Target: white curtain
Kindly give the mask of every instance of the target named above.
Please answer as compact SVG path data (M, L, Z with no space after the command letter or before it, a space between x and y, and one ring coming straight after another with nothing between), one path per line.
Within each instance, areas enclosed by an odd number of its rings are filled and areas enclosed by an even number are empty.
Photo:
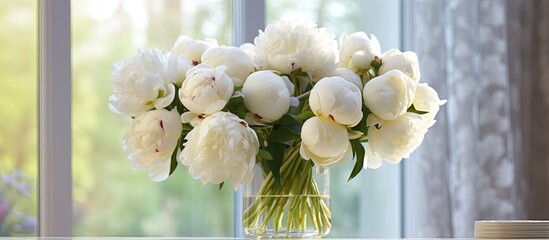
M422 145L409 160L404 161L404 205L404 237L473 237L474 220L509 219L549 219L549 13L549 1L533 0L482 0L474 1L452 0L404 0L404 44L407 49L416 51L419 57L423 82L427 82L439 92L440 97L449 100L439 113L437 123L428 133Z

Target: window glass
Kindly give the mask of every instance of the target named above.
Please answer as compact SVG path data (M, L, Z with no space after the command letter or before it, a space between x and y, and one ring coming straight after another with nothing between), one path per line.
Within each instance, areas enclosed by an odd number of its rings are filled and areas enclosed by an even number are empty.
M0 73L0 108L1 112L0 129L0 236L35 236L37 227L37 112L37 36L38 32L37 23L37 0L0 0L0 66L2 66Z
M170 50L179 35L202 39L208 36L217 39L220 45L230 45L232 37L231 2L222 0L185 1L173 0L71 0L73 100L72 116L74 236L232 236L233 220L233 191L229 186L220 190L214 185L203 186L200 182L191 178L183 166L179 166L175 173L164 182L152 182L145 171L133 170L123 154L121 139L130 126L130 118L114 114L108 110L108 99L113 91L110 78L112 65L116 61L132 58L139 48L156 48L166 51Z
M400 200L400 165L392 165L385 163L380 169L372 170L364 170L355 178L349 182L347 181L354 164L354 160L331 168L331 190L332 226L331 232L327 237L371 237L396 238L400 237L400 221L401 217ZM305 17L317 22L318 26L327 28L329 32L334 33L337 40L342 33L351 33L361 31L375 35L379 40L382 51L400 47L401 34L400 21L400 0L381 1L371 0L319 0L303 1L281 0L267 0L266 16L268 23L278 19L297 16Z

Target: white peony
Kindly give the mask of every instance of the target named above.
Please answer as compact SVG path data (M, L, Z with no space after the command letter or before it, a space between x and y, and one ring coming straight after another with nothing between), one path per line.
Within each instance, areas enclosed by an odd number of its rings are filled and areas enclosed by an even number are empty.
M399 70L418 83L420 79L420 72L418 58L415 52L410 51L402 52L397 49L392 49L382 54L382 65L379 70L379 74L383 74L392 70Z
M243 43L239 48L243 51L253 60L255 57L255 45L254 45L251 43Z
M261 69L270 70L276 70L288 74L296 69L300 69L304 72L309 73L315 81L332 73L337 68L337 43L334 39L334 35L330 33L324 28L317 28L316 24L308 20L296 18L292 18L279 21L275 21L267 26L264 32L260 31L259 35L255 38L254 42L256 46L255 51L256 53L254 61Z
M372 114L368 115L367 124L370 126L368 130L368 145L372 154L367 161L372 161L371 165L378 165L374 163L377 161L375 157L382 159L390 163L395 164L400 162L402 158L408 158L411 153L421 144L424 136L428 129L428 127L424 120L420 118L418 114L412 113L407 113L393 120L383 120L381 124L373 124L381 121L370 118L376 118L376 116Z
M369 110L382 119L387 120L393 120L406 113L407 109L411 106L413 102L417 84L410 78L398 70L392 70L384 74L370 80L365 84L363 92L364 103Z
M310 108L316 116L333 119L336 123L351 127L355 126L359 123L363 116L362 109L362 98L360 89L353 84L340 77L326 77L316 83L310 93L309 100Z
M331 75L335 76L338 76L343 78L351 83L352 83L360 89L363 89L363 84L361 79L359 75L357 75L352 69L340 67L336 69L336 71Z
M382 159L374 154L372 152L368 144L367 143L365 147L364 145L365 152L363 168L368 169L376 169L382 166Z
M239 48L235 47L229 47L224 46L220 47L214 47L206 50L202 56L202 63L215 67L223 65L227 67L226 74L231 77L235 86L242 86L247 77L254 71L254 64L251 58L244 51Z
M302 142L300 148L300 153L303 158L307 160L312 159L316 165L327 166L335 163L349 156L351 147L348 138L347 128L329 119L320 117L313 117L306 120L302 126L301 135Z
M181 86L183 81L186 79L186 74L193 66L192 62L185 57L183 56L179 56L171 52L170 51L167 55L168 59L168 68L173 70L177 75L177 77L174 81L175 84L179 87Z
M234 88L233 82L230 77L225 74L226 67L222 66L214 68L204 64L200 64L187 72L187 79L183 82L182 86L179 90L179 98L183 105L190 111L196 114L212 114L223 109L233 94Z
M381 51L379 42L376 37L372 34L370 39L365 32L356 32L349 35L345 34L342 34L339 41L340 49L339 55L340 57L339 62L339 66L354 69L370 69L371 63L376 57L381 57Z
M446 103L446 100L441 100L438 96L437 92L431 87L426 83L420 83L417 87L413 104L416 110L428 112L420 115L426 122L428 127L433 126L436 121L434 119L440 108L440 107Z
M179 157L180 163L189 167L189 173L193 178L201 180L203 184L210 183L217 184L230 179L234 190L238 189L238 185L248 183L252 180L255 158L259 148L259 143L255 132L250 128L244 120L240 119L234 114L227 112L218 112L205 118L190 131L185 138L187 141Z
M182 129L179 113L174 109L170 111L164 109L159 110L154 110L144 113L133 120L129 131L123 137L123 149L125 154L130 161L131 166L136 169L143 170L147 170L150 178L155 181L160 181L164 180L168 177L170 169L171 157L177 145Z
M109 107L113 112L135 117L153 108L160 109L164 108L170 104L175 97L175 87L173 84L177 77L176 70L169 68L168 59L166 55L159 50L154 49L150 50L140 50L137 55L130 59L123 61L116 62L113 66L112 75L112 82L114 90L114 94L109 97Z
M198 40L192 39L186 36L180 36L176 41L171 51L174 54L178 56L182 56L191 61L192 65L195 66L201 63L201 59L203 54L207 49L218 46L217 40L211 38L207 38L204 40Z
M293 86L286 76L282 76L282 77L268 70L263 70L251 74L246 80L243 86L242 91L245 105L250 112L254 114L256 118L265 122L272 122L277 120L283 116L289 110L291 93L294 89Z

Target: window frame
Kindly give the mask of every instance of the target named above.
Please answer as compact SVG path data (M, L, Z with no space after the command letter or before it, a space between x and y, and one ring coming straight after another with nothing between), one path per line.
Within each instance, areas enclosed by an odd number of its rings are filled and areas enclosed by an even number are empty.
M254 39L257 34L258 29L262 29L265 27L266 13L265 7L266 5L265 0L233 0L233 43L236 47L246 42L253 43ZM244 237L246 236L243 230L242 224L243 200L243 189L239 188L233 195L233 237Z
M38 167L38 190L39 194L38 203L38 237L63 237L72 235L72 179L71 156L71 57L70 0L42 0L38 2L39 16L39 46L38 115L38 150L39 154Z

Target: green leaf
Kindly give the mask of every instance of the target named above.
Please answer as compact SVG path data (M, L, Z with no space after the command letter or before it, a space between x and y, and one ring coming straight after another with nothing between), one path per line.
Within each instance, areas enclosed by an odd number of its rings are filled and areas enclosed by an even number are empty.
M177 156L178 150L177 146L172 154L170 165L170 170L169 175L170 175L174 172L178 165Z
M362 108L363 116L360 122L355 126L350 129L361 131L366 137L368 133L368 126L366 125L367 119L371 111L363 104Z
M280 119L276 121L277 124L284 125L295 125L300 124L300 122L297 116L290 114L284 114Z
M244 101L244 96L240 95L241 96L235 96L230 98L229 101L226 106L226 109L230 112L238 116L239 118L244 119L248 111L245 106Z
M407 109L407 112L410 112L420 114L420 115L428 113L427 111L423 111L417 110L413 104Z
M282 126L275 130L268 136L267 141L270 143L277 143L290 144L295 141L300 140L300 135L292 130L289 126Z
M189 131L193 129L192 125L189 124L191 123L186 123L182 124L182 131Z
M232 105L243 104L244 102L244 96L242 95L238 95L236 96L232 96L229 100L228 105Z
M266 148L266 149L270 154L273 158L271 161L265 161L270 170L273 175L273 177L278 185L282 187L280 173L280 168L282 164L283 158L286 148L285 144L279 143L270 143Z
M221 191L223 187L225 182L224 181L220 183L219 186L219 191Z
M281 179L280 170L281 164L282 166L283 157L285 149L285 146L281 144L274 143L270 145L266 148L272 153L270 154L274 156L272 161L265 161L265 164L270 172L271 172L276 183L280 186L282 186Z
M311 82L309 82L305 88L304 92L306 92L311 91L313 87L313 83Z
M300 113L297 117L299 121L303 122L308 119L316 115L311 111L305 111L301 113Z
M303 72L301 68L297 68L299 69L296 69L290 72L291 75L298 76L308 76L307 72Z
M350 141L353 153L353 156L356 156L356 162L351 173L349 178L348 181L352 180L363 168L365 152L365 150L362 144L359 139L355 139Z
M259 149L258 154L262 159L267 160L273 160L273 158L271 154L266 150L262 149Z
M363 110L363 117L359 123L355 126L351 128L351 129L360 131L366 135L367 135L368 131L368 127L366 123L367 118L369 114L369 113L364 111L364 107Z
M371 65L374 69L378 69L380 68L382 64L381 59L380 59L376 57L373 61L372 59Z

